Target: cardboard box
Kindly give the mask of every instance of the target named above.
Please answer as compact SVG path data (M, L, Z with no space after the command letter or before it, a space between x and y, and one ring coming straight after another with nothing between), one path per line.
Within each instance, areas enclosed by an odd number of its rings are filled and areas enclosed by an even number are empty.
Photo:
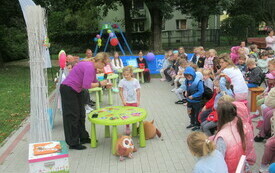
M68 151L67 144L63 141L48 141L50 142L39 143L35 143L29 144L29 157L28 162L29 160L29 165L30 173L69 173L69 168ZM50 147L54 146L58 146L56 145L60 145L60 146L56 148L59 148L59 150L53 153L47 154L39 154L41 153L34 152L34 148L37 148L37 146L41 146L41 151L43 151L44 147L49 151L54 151L57 149L55 148L53 149Z

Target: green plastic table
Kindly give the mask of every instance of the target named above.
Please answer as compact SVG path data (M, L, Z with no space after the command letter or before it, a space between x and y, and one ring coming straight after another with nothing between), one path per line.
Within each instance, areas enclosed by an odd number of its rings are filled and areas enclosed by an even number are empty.
M136 68L133 70L133 73L137 73L136 77L138 81L139 80L140 82L139 73L141 74L141 83L144 83L144 73L143 75L144 69ZM122 78L122 69L121 69L117 70L117 71L119 75L119 80L123 79Z
M88 118L91 123L91 147L93 148L97 147L96 136L96 124L105 125L105 137L110 137L110 126L113 126L112 131L112 154L115 154L115 150L116 142L118 137L117 126L119 125L123 125L132 124L132 136L137 136L137 122L139 122L139 137L140 147L145 147L146 145L144 130L143 121L147 116L147 113L145 109L137 107L121 106L110 106L112 107L107 107L92 111L88 116ZM93 118L94 113L95 114L99 114L97 118Z
M120 76L118 74L112 73L110 74L108 74L107 79L113 80L112 81L113 87L117 88L117 78Z

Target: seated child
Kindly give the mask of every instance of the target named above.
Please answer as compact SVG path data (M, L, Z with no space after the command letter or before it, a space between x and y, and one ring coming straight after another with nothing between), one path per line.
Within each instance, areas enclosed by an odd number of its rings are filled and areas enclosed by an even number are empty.
M178 56L179 54L177 50L175 51L173 51L173 53L170 58L171 65L170 65L164 70L164 74L166 79L168 82L172 81L174 76L176 76L175 68L176 62L179 56Z
M261 68L263 73L267 73L268 71L268 52L265 51L260 54L260 58L258 59L257 66Z
M186 60L187 60L187 54L185 52L184 46L183 48L182 46L178 48L179 56Z
M190 62L194 62L192 63L197 64L198 61L200 56L201 50L199 47L195 47L193 50L194 54L190 60L188 61Z
M188 136L187 141L188 146L190 151L194 156L198 157L198 160L193 171L193 173L228 173L228 169L225 161L223 156L219 151L214 148L216 148L214 142L209 140L207 136L201 132L193 132Z
M251 88L258 87L261 83L263 77L263 73L260 67L257 67L256 64L255 59L251 58L249 58L246 63L247 67L249 72L247 78L247 84L248 88Z
M247 54L246 53L246 49L243 47L239 48L238 51L239 57L242 56L242 55L246 57L247 60L249 58ZM236 65L238 62L239 61L236 61Z
M240 47L239 46L235 46L231 48L230 58L231 58L234 64L237 64L239 59L239 55L238 51Z
M265 100L265 98L268 94L268 93L275 85L275 59L274 59L270 61L269 60L268 65L269 72L270 73L266 74L267 82L267 86L263 93L259 95L256 97L257 105L257 112L251 116L251 120L253 118L255 118L262 115L262 113L261 115L262 111L261 108Z
M211 80L212 70L208 69L203 69L202 73L203 75L203 77L204 85L209 88L213 91L213 86L214 88L213 81Z
M119 56L118 52L114 52L114 57L111 61L111 66L113 71L116 72L124 67L123 63L120 57Z
M219 84L220 85L216 86L216 90L217 94L214 100L214 104L212 110L212 112L210 112L205 121L201 123L201 127L202 131L206 133L209 136L213 135L212 134L210 130L211 129L217 126L218 116L216 111L220 98L226 95L227 95L233 99L229 101L233 101L234 99L233 100L234 95L232 90L231 87L231 81L229 77L221 75L220 79L219 80ZM200 117L200 119L203 119L203 117ZM229 100L228 98L227 100Z
M250 50L251 50L249 54L248 55L249 58L254 58L255 60L255 62L257 62L259 55L258 53L259 51L256 44L254 44L250 46Z
M214 66L214 65L213 61L216 56L217 58L217 53L215 49L211 49L207 52L209 52L209 57L206 57L204 65L205 70L206 69L211 69L212 70Z
M150 76L150 70L149 70L147 62L145 58L143 58L143 53L141 50L138 55L139 57L135 60L137 60L137 63L140 69L144 69L143 73L144 77L144 81L146 82L150 82L151 77Z
M210 56L209 55L209 54L208 50L207 52L201 51L200 55L199 56L199 60L198 58L197 64L198 68L203 68L204 66L205 61L206 57Z
M184 59L180 59L179 62L178 72L176 76L175 77L174 82L174 86L175 88L170 91L174 92L178 87L178 83L182 84L185 80L184 77L183 72L184 74L184 71L187 66L187 61Z
M239 60L237 66L240 70L242 73L244 77L247 71L246 60L246 56L242 55L239 57Z
M159 80L164 81L166 80L164 72L164 70L168 68L168 66L172 65L171 64L170 57L172 56L173 52L174 51L170 50L165 54L165 58L162 65L162 70L161 68L160 73L162 78Z

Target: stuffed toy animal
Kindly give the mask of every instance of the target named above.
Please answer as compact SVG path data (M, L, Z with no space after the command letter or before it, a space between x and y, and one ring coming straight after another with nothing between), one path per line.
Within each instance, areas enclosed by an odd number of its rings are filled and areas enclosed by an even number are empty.
M133 158L132 153L137 151L137 150L134 146L133 139L132 141L131 136L122 136L117 140L116 147L116 155L120 156L120 161L123 161L125 156L126 157Z
M156 135L160 138L161 136L161 132L156 128L154 124L154 120L150 121L152 122L146 121L143 122L144 126L144 128L145 136L146 140L154 138Z

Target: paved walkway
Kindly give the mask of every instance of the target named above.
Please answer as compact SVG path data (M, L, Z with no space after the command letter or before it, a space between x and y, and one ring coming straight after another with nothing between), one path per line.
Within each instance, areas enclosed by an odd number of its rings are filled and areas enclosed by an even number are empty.
M168 83L159 81L159 79L152 79L152 82L148 84L142 84L141 95L141 107L145 108L148 112L147 120L155 119L155 124L162 133L162 139L156 138L146 141L148 145L144 148L140 148L137 144L137 138L133 138L138 150L134 155L134 159L127 159L124 161L120 162L118 157L111 154L111 138L104 138L104 127L97 124L97 135L100 145L96 148L90 148L88 144L85 146L89 147L84 151L69 150L69 156L70 172L74 173L109 172L113 173L118 172L120 173L127 172L172 172L191 173L196 160L189 151L186 143L186 139L191 130L185 130L185 126L188 125L189 119L186 113L186 108L182 105L175 105L176 97L171 91L171 87ZM27 121L24 126L20 128L0 150L0 164L4 154L8 155L0 166L0 172L11 173L28 173L28 141L29 135ZM53 130L53 140L64 140L63 128L61 115L57 115L55 123L55 127ZM257 163L253 168L254 173L259 165L263 150L263 143L256 143L257 157L258 155ZM114 94L114 105L121 105L119 96ZM120 135L124 133L125 127L120 126L119 130ZM90 131L90 124L86 120L87 130ZM103 102L107 104L107 96ZM12 150L10 154L6 154L8 150ZM24 129L27 133L23 137ZM14 141L18 141L18 145L15 145ZM12 149L13 144L15 147Z

